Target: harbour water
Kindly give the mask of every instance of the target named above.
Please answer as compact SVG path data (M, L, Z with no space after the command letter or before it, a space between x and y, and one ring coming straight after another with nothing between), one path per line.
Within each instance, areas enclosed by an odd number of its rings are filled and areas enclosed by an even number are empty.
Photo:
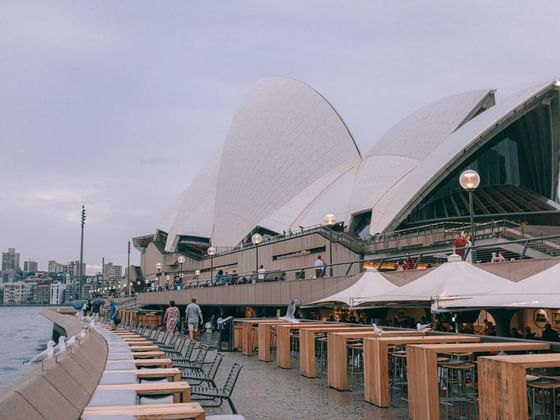
M30 306L26 307L16 306L0 306L0 390L10 386L17 381L24 375L35 368L35 366L27 366L23 364L36 354L46 348L46 343L52 337L53 326L51 322L41 315L41 311L45 308L40 306Z

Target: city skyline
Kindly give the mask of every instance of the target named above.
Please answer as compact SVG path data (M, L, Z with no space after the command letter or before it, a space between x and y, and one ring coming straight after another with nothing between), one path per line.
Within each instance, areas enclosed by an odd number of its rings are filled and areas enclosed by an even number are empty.
M22 251L22 262L31 258L43 265L55 255L63 262L79 260L81 205L87 208L84 255L86 266L100 272L103 253L116 261L126 261L128 239L152 232L201 166L224 141L236 109L259 78L274 75L293 77L309 84L330 100L343 118L358 145L365 151L401 118L426 103L465 90L488 86L503 96L525 86L552 79L560 75L560 58L550 44L560 33L555 21L560 5L541 2L528 4L471 2L467 4L358 2L341 5L336 2L228 3L217 5L165 2L156 6L148 2L91 3L4 2L0 7L4 17L0 32L0 52L6 59L0 71L1 109L0 139L7 158L0 167L0 178L5 200L0 210L0 249L15 248ZM138 254L133 248L131 263L138 264Z

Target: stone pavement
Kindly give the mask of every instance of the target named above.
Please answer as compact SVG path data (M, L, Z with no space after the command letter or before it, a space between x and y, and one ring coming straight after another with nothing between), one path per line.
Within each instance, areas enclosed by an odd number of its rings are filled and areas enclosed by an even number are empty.
M255 357L247 357L237 353L224 352L224 359L217 382L218 386L224 383L224 375L228 372L234 362L240 363L243 367L233 395L233 401L239 413L245 416L247 420L270 419L280 420L297 419L316 419L327 420L341 419L345 420L364 419L386 420L407 418L407 408L382 409L363 401L363 392L361 388L351 392L339 392L326 386L326 379L311 379L300 376L297 369L279 369L274 362L267 363L261 362ZM227 401L221 408L211 408L207 409L208 414L231 414Z

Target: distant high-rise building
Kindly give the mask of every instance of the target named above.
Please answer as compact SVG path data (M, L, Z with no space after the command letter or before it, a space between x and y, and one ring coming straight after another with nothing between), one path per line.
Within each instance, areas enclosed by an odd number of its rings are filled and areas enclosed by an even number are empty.
M19 262L20 264L20 254L15 252L15 248L8 248L8 252L2 252L2 272L9 271L19 271L20 269Z
M27 260L29 261L24 261L24 272L27 273L36 273L38 270L38 264L37 262L32 260Z
M64 268L64 264L61 264L57 262L54 260L49 260L48 263L48 272L51 273L62 273L65 271Z
M59 305L64 303L64 294L66 286L60 282L55 282L57 283L52 283L50 286L50 304Z
M121 279L122 275L122 266L113 264L114 263L110 262L103 265L103 277L105 280L118 281Z
M80 268L80 262L78 261L70 261L65 267L65 272L69 274L73 278L77 279L79 277L80 273L79 266ZM86 263L82 263L82 275L86 276Z

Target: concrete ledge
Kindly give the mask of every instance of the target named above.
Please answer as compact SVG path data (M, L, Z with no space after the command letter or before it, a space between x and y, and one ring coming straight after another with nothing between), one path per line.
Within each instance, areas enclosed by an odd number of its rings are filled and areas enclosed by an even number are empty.
M17 383L3 392L0 396L0 418L23 420L38 419L55 420L78 419L86 406L99 382L105 367L108 351L106 342L97 332L91 331L71 352L50 360L39 366ZM68 336L79 334L83 323L72 315L67 315L51 310L46 310L42 313Z

